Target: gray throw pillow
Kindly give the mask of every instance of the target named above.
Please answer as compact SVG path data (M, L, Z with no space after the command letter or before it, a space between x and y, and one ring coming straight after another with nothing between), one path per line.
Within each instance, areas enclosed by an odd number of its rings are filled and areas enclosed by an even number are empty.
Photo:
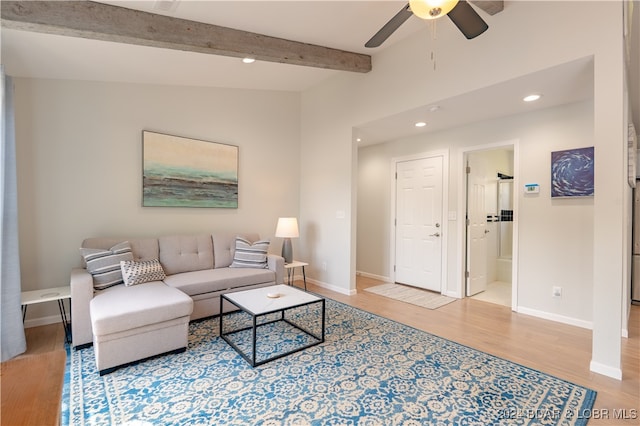
M262 269L267 268L267 254L269 246L269 240L260 240L252 243L241 237L236 237L235 244L235 250L233 262L230 266L232 268L257 268Z
M80 252L85 261L87 270L93 277L93 282L94 290L99 291L123 283L123 279L120 266L120 261L126 261L133 260L133 256L130 244L127 240L123 242L115 245L108 250L85 248L80 248Z

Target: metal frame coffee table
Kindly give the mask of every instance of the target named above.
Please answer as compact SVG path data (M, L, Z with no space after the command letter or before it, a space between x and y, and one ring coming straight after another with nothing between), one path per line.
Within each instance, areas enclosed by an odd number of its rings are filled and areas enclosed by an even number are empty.
M290 286L284 285L277 285L225 294L220 297L220 307L219 336L232 347L253 367L257 366L325 342L325 299ZM304 344L292 350L257 361L256 357L257 331L260 327L265 326L282 321L313 338L311 343ZM287 311L313 304L320 304L321 321L321 331L319 335L296 323L285 315ZM225 317L234 314L234 312L223 313L222 307L225 300L251 316L251 326L224 332L223 323ZM252 338L251 347L251 354L246 354L229 336L251 329ZM275 313L281 315L276 315L276 319L271 319L258 323L260 318Z

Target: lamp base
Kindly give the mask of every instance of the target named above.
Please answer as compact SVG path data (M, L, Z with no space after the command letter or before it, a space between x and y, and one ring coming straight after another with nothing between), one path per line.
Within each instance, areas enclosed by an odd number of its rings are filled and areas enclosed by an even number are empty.
M291 263L293 260L293 255L291 239L289 238L285 238L283 242L282 251L282 256L284 259L285 263Z

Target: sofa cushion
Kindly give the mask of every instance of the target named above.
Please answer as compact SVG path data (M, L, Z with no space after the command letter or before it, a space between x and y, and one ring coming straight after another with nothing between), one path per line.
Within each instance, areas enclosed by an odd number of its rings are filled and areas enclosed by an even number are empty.
M159 259L166 274L171 275L186 272L213 268L213 246L211 237L208 235L196 235L192 236L168 236L159 238L160 255Z
M196 271L167 276L163 282L169 286L180 290L190 296L194 296L233 288L265 283L275 282L275 273L268 269L249 269L227 268L218 268L215 269Z
M132 250L129 242L125 241L117 244L108 249L80 248L80 252L85 262L87 270L93 277L93 286L95 290L102 290L123 283L123 278L120 266L120 262L133 260Z
M235 254L235 240L238 235L250 241L255 241L259 240L259 235L255 233L239 233L221 232L219 233L212 234L214 253L215 268L223 268L231 265Z
M106 335L191 315L193 308L193 302L191 298L182 292L166 285L161 282L155 281L129 287L123 286L112 287L96 295L90 302L90 312L92 327L94 335Z
M144 260L159 259L159 253L158 240L155 238L131 239L123 238L108 238L92 237L84 240L82 244L82 248L107 249L123 241L129 241L132 251L134 261Z
M120 265L125 286L130 286L153 281L160 281L166 278L166 275L158 259L151 259L153 260L137 261L121 261Z
M236 237L235 244L235 249L233 263L229 266L232 268L250 268L263 269L267 267L267 257L269 245L269 240L262 240L251 243L250 241L241 237Z

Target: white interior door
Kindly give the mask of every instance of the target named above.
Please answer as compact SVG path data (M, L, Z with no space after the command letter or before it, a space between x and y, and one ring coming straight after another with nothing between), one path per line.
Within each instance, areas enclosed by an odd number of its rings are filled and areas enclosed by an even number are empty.
M395 254L395 282L419 287L434 291L441 292L442 278L442 242L443 156L434 157L400 162L396 163L396 221Z
M486 187L483 175L476 170L474 174L474 166L467 174L468 183L467 186L467 238L466 269L467 273L466 286L466 290L467 296L471 296L486 290L487 286L487 241L486 234L489 232L487 226L487 215L485 201L486 197L485 193Z

